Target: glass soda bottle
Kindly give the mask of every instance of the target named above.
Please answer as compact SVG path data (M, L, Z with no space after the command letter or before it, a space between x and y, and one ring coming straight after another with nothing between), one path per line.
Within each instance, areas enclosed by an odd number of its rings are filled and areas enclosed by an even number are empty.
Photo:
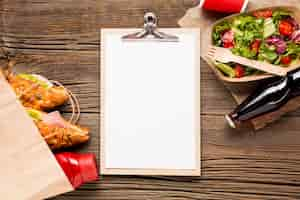
M237 128L247 124L253 119L257 117L263 116L265 114L276 111L286 104L295 97L300 96L300 69L298 69L288 72L286 76L276 80L268 84L260 86L249 96L229 114L225 116L228 123L232 128Z

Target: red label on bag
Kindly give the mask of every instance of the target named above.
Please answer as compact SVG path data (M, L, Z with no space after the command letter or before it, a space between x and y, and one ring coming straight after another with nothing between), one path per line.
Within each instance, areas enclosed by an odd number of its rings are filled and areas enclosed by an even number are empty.
M96 166L96 162L95 155L90 153L82 154L66 152L62 153L59 153L55 155L56 158L58 162L68 178L73 187L76 188L83 184L84 183L96 180L98 179L98 171Z

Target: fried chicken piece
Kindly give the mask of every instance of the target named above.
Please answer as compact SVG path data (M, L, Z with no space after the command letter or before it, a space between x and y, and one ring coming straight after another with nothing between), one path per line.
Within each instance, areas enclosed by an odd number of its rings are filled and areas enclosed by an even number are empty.
M6 77L8 81L13 88L17 96L18 96L24 107L28 107L43 111L52 109L65 103L69 98L67 91L63 87L54 85L49 81L45 78L39 75L29 74L20 74L18 75L10 74Z
M53 150L74 146L83 143L87 142L89 139L89 129L85 128L70 123L64 119L62 117L58 111L47 113L32 109L27 109L28 113L34 121L40 132L49 146Z

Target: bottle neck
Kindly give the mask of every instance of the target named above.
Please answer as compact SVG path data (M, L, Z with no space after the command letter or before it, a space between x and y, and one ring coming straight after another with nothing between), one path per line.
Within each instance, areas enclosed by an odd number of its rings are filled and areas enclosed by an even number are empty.
M291 91L290 86L290 78L284 77L280 79L266 85L259 87L236 108L230 115L231 119L236 122L244 122L256 117L275 110L283 105L289 100Z
M293 96L299 96L300 94L300 69L295 69L297 70L294 70L288 73L287 78L288 76L290 88L292 89L292 92Z

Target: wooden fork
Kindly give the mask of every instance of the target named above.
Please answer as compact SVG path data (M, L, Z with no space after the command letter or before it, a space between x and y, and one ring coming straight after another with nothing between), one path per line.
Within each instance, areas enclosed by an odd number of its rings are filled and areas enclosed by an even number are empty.
M288 70L280 66L278 66L268 63L249 59L239 56L235 55L228 49L214 46L210 46L208 52L207 56L212 60L218 61L224 63L233 62L241 64L255 69L279 76L284 76L287 74Z

